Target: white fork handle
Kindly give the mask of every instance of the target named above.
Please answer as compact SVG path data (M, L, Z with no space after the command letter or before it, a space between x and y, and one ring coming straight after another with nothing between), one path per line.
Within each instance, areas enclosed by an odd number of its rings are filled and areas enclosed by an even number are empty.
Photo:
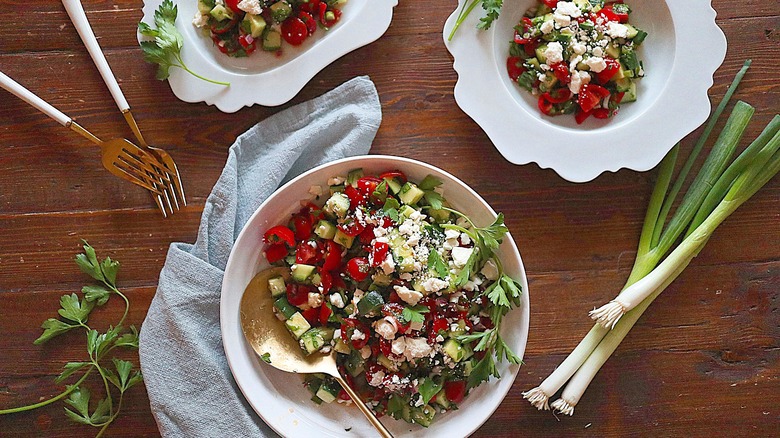
M4 89L8 91L26 102L64 126L68 126L71 122L71 118L40 98L0 71L0 86Z
M89 23L80 0L61 0L81 39L85 45L93 61L97 67L112 96L120 110L124 112L130 108L109 65L100 47Z

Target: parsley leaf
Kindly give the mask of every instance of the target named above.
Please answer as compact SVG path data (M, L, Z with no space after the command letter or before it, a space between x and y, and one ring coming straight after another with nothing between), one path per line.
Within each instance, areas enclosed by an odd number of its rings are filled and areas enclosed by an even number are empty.
M484 30L489 29L494 21L498 18L503 4L503 0L473 0L470 2L465 2L447 39L451 41L455 33L460 26L477 5L481 4L482 8L486 11L486 15L480 19L477 28Z
M449 274L449 270L447 266L444 262L440 254L433 248L429 248L429 255L427 261L428 268L433 270L439 278L446 279Z
M183 61L180 53L183 45L183 37L176 27L175 22L178 13L176 5L170 0L164 0L154 14L154 22L156 29L152 28L148 23L139 22L138 31L141 35L152 39L139 43L147 63L158 64L157 79L164 80L169 77L171 67L178 67L198 78L208 82L229 87L230 83L208 79L190 70Z
M69 362L66 363L62 372L55 380L56 383L59 383L71 376L74 373L92 364L89 362Z
M58 311L59 315L68 320L78 323L83 324L87 322L88 316L94 306L94 303L86 300L80 301L77 295L74 293L70 295L63 295L60 300L61 307Z
M74 421L83 424L95 426L99 426L109 420L110 416L110 402L108 398L101 400L91 415L89 412L89 403L91 396L87 388L83 388L77 387L70 393L69 398L64 401L78 412L65 408L66 415Z
M270 353L267 352L260 356L260 357L265 363L270 364L271 364L271 362Z
M41 326L44 330L40 337L33 342L36 346L49 340L74 328L79 327L78 325L72 325L54 318L50 318L43 322Z
M437 383L432 379L427 377L423 377L420 381L417 387L419 393L422 398L424 404L429 403L432 398L442 389L444 383Z
M417 305L412 307L405 307L402 312L401 318L405 324L412 323L423 323L425 318L423 314L429 312L428 307L421 305Z
M87 285L82 288L82 292L85 296L86 301L90 302L94 302L98 306L102 306L108 301L110 297L111 291L104 287L100 285Z

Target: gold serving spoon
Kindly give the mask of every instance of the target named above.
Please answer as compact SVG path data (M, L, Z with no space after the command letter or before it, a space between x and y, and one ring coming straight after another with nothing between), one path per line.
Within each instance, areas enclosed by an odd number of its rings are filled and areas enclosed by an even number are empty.
M282 276L289 281L289 268L271 268L257 274L247 286L240 304L240 320L245 337L255 351L265 362L282 371L307 374L316 373L323 373L334 377L361 411L381 435L386 438L393 437L390 433L338 372L334 352L327 354L316 353L306 356L301 348L282 323L273 313L273 298L268 286L268 280L273 277Z

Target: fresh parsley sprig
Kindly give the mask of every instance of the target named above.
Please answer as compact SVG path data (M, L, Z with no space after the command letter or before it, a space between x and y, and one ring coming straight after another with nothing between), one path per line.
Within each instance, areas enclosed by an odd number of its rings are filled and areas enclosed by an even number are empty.
M230 83L209 79L198 74L187 67L181 57L181 51L183 44L183 37L176 27L175 22L177 15L177 6L173 4L171 0L164 0L154 14L155 30L145 22L139 22L138 30L141 35L152 38L151 40L139 42L146 61L158 65L157 79L164 80L170 76L170 67L178 67L198 78L211 83L229 87Z
M486 11L486 15L480 19L477 25L478 29L486 30L490 28L493 22L499 17L503 4L503 0L473 0L469 3L467 0L463 5L451 32L448 37L448 40L452 40L455 33L459 27L473 10L476 6L481 4L482 8Z
M141 371L131 362L115 358L110 359L112 366L105 364L107 355L118 348L137 349L139 344L138 331L132 326L126 332L122 325L129 311L129 300L116 286L116 278L120 264L109 257L99 261L93 248L85 240L83 253L76 256L75 261L81 270L100 283L82 287L83 299L74 293L60 297L59 318L49 318L42 324L43 332L34 344L41 344L74 329L80 328L86 331L87 360L66 363L60 375L55 378L55 383L60 383L81 372L81 377L56 396L34 404L0 411L0 415L29 411L64 399L69 408L65 408L65 415L75 422L99 428L97 436L101 436L120 413L125 392L142 381ZM125 307L123 315L117 325L102 333L88 325L89 314L97 307L105 305L113 294L124 299ZM91 403L92 394L83 384L94 370L99 374L105 396L96 403ZM120 394L116 405L112 394L116 392Z

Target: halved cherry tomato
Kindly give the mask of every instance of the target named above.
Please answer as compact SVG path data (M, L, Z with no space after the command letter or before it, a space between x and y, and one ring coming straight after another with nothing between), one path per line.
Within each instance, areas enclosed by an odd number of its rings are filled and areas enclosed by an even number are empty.
M232 20L226 22L224 21L220 21L215 24L211 26L211 32L218 35L226 33L232 29L238 22L237 13Z
M372 267L378 267L383 263L386 258L389 251L389 247L388 243L382 242L374 242L371 249L370 258Z
M298 18L305 24L307 28L308 34L310 36L315 32L317 27L317 23L313 16L309 13L304 11L299 11Z
M319 11L320 0L310 0L307 2L305 2L300 5L300 10L310 13L318 15Z
M370 266L366 257L354 257L347 262L346 267L347 272L355 281L360 282L364 280L368 277L370 270Z
M320 316L320 312L321 312L320 308L310 308L301 312L302 316L313 326L319 325ZM324 305L320 307L325 307Z
M349 218L343 223L336 227L348 236L353 237L357 236L365 230L365 226L358 221L353 218Z
M299 306L303 304L308 302L308 293L312 290L307 286L293 283L289 283L286 287L286 293L287 299L289 303L295 306Z
M538 100L538 106L541 112L545 115L551 115L551 112L553 108L553 104L550 100L549 101L545 95L546 93L542 95L541 95Z
M550 8L553 9L557 6L558 0L542 0L543 3Z
M369 330L365 324L354 318L344 318L341 327L341 338L346 343L350 343L356 349L361 349L368 343L369 335L370 335ZM363 335L362 337L358 336L360 339L352 339L353 336L358 329Z
M600 94L599 96L590 85L592 84L584 84L581 88L578 94L577 102L580 107L584 112L589 113L598 105L601 100Z
M379 175L379 178L384 179L389 179L398 178L401 182L402 184L407 182L407 178L405 174L399 170L395 170L391 171L385 172Z
M238 4L241 0L225 0L225 4L228 8L234 12L238 13L242 13L243 12L240 8L239 10Z
M611 20L614 21L619 21L620 23L624 23L628 22L629 15L626 9L621 7L617 10L613 7L617 3L623 3L621 2L612 2L606 4L601 10L607 10L617 18L617 20Z
M303 241L308 239L311 236L313 228L313 224L311 216L307 213L308 214L298 214L292 217L292 221L294 232L295 239L299 241Z
M625 92L620 92L613 95L612 100L614 103L619 104L622 100L625 94Z
M466 380L461 380L459 381L449 381L444 383L444 389L447 399L455 403L459 403L463 401L466 393Z
M596 74L596 78L598 82L603 84L606 83L614 77L618 72L620 68L620 62L610 57L603 57L606 64L606 68L600 72Z
M525 52L528 56L535 56L535 51L538 45L538 39L534 39L527 42L527 43L523 44L523 48Z
M567 88L560 88L553 91L552 93L550 92L543 93L543 96L549 101L554 104L563 103L569 100L572 95L571 91Z
M318 252L316 248L312 246L306 241L301 241L296 248L296 263L301 264L307 264L312 265L316 263L318 258Z
M327 304L323 303L320 307L319 318L320 323L324 326L325 325L327 325L329 317L333 313L332 310Z
M511 80L516 81L519 76L525 71L525 69L522 64L522 59L519 57L509 57L507 60L507 69L509 76Z
M265 248L264 253L267 261L272 264L281 260L288 255L288 250L284 243L276 243L270 245Z
M563 84L568 84L571 80L570 72L566 64L562 62L551 65L553 73L558 80Z
M396 326L397 331L402 334L406 333L409 329L411 324L410 323L404 324L401 323L401 320L404 307L402 304L390 302L384 304L381 311L384 316L390 318L392 323Z
M281 34L285 41L294 46L301 45L308 36L308 29L305 23L300 18L294 17L290 17L281 24Z
M441 317L436 317L438 318L434 318L429 330L429 338L436 338L440 331L445 331L449 329L449 324L445 318Z
M362 193L352 186L348 184L345 188L344 193L350 200L350 208L354 210L356 208L361 205L365 204L368 198Z
M359 238L361 243L367 245L371 243L375 236L374 233L374 228L376 228L372 225L366 225L365 229L359 234Z
M610 117L612 115L610 110L606 108L599 108L593 110L592 113L593 116L598 119L606 119Z
M283 242L290 246L290 247L295 246L295 236L293 232L290 228L280 225L273 227L266 231L263 238L265 243L271 244Z
M322 25L328 28L334 25L339 21L342 14L341 10L337 9L327 10L326 12L322 12L322 6L319 7L321 12L320 17L320 21Z
M578 109L575 113L575 120L578 124L582 124L591 114L591 112L587 112L580 110L582 109Z
M325 244L324 257L324 262L321 268L326 271L331 271L338 268L341 264L342 259L340 246L332 240L328 240Z

